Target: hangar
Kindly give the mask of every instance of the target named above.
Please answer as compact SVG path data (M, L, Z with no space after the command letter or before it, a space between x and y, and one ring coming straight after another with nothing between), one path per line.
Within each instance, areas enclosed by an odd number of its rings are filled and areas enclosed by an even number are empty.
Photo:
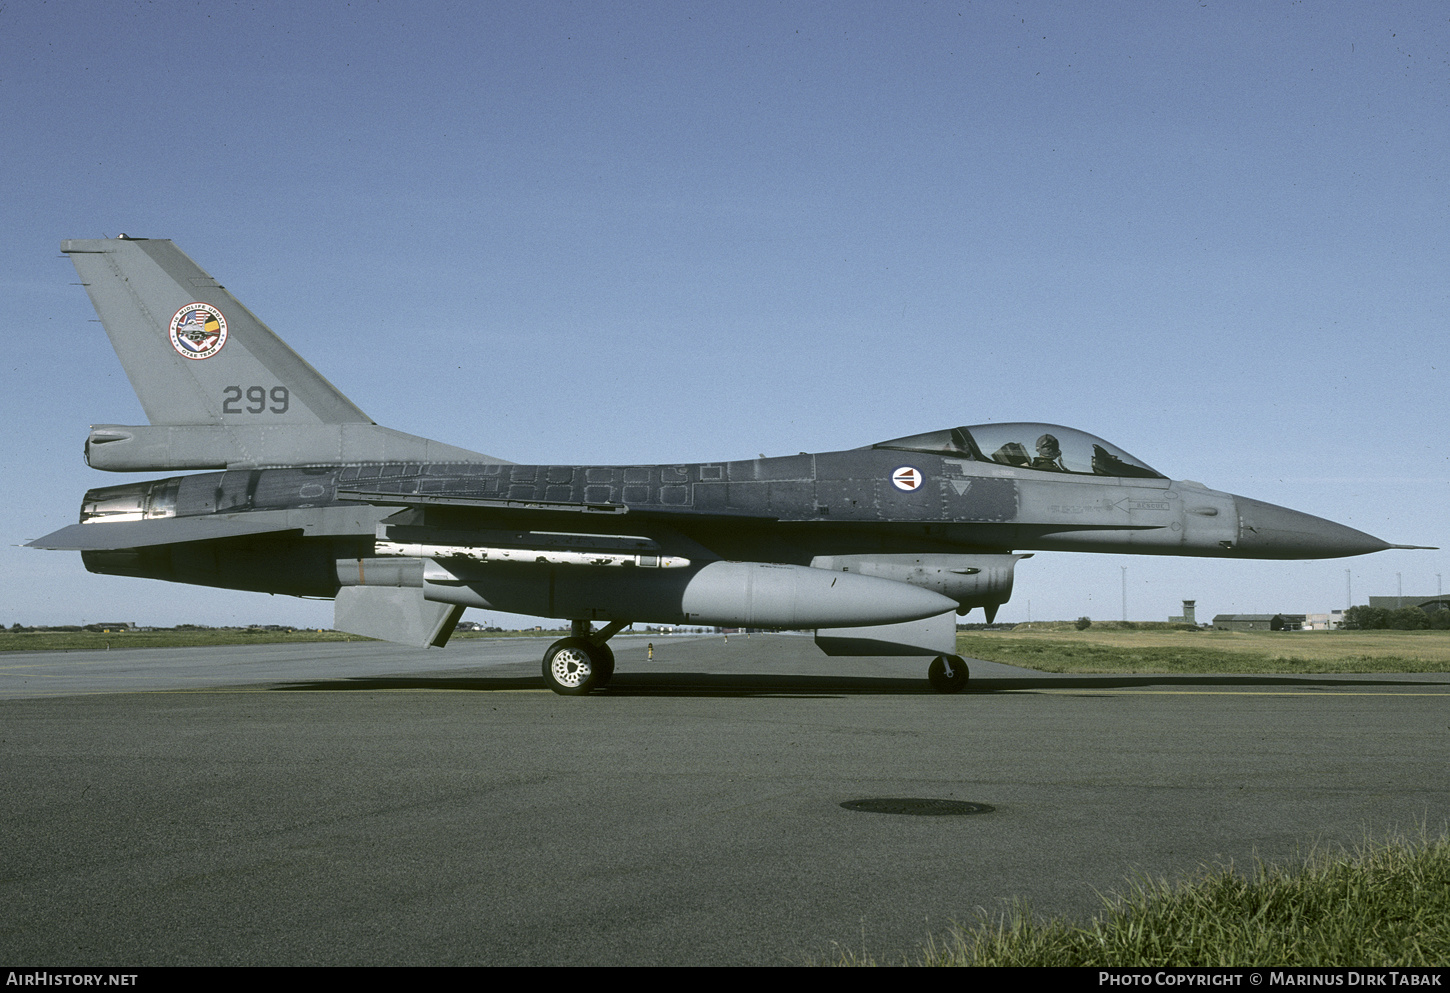
M1295 631L1304 629L1306 614L1276 613L1278 614L1224 614L1216 615L1213 620L1213 630L1218 631Z

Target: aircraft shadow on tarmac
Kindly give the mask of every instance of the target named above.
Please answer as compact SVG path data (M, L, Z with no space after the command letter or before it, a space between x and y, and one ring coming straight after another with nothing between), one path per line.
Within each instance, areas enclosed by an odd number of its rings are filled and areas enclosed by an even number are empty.
M593 698L634 696L729 697L764 697L823 698L862 694L935 694L925 679L793 675L670 673L617 673L607 687L595 689L588 695ZM542 676L454 677L401 676L345 678L273 685L272 690L302 691L414 690L495 692L506 691L543 691L548 688Z
M938 695L924 679L832 675L695 673L617 673L609 685L589 694L595 697L668 696L835 698L844 695ZM1186 691L1239 688L1245 691L1334 689L1380 687L1405 690L1418 686L1445 687L1444 681L1309 674L1238 675L1234 674L1129 674L1121 675L974 677L961 695L1043 691L1147 689ZM271 689L283 691L394 691L407 690L493 692L546 690L546 683L541 676L436 676L350 677L278 684Z

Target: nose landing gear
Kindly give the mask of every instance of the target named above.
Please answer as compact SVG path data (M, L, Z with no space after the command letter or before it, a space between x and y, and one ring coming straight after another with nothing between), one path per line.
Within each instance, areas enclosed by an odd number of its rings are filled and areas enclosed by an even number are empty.
M969 679L969 672L966 662L962 657L954 655L942 655L935 658L930 664L928 670L928 680L933 689L942 693L959 693L967 686Z

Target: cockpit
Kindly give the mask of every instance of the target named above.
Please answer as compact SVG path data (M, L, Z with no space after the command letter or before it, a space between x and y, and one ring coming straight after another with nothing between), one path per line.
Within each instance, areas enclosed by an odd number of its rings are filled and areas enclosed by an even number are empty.
M1077 430L1056 425L1018 422L957 427L874 444L871 448L917 452L1048 472L1136 478L1167 478L1140 460L1099 438Z

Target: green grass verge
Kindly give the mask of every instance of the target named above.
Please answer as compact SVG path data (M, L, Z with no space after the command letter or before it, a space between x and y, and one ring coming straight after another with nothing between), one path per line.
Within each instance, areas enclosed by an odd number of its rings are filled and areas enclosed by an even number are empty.
M959 655L1042 671L1068 673L1257 673L1450 672L1450 632L1366 632L1228 633L1092 631L1083 632L972 632L957 635Z
M1022 905L996 921L953 931L945 942L925 949L923 963L941 965L1038 966L1444 966L1450 959L1450 840L1444 836L1431 840L1366 843L1353 852L1315 853L1291 868L1258 863L1246 877L1229 866L1211 869L1180 883L1140 879L1125 894L1106 900L1105 912L1083 927L1061 919L1039 921Z
M954 928L945 939L928 942L913 964L945 966L1198 967L1253 966L1444 966L1450 959L1450 838L1418 839L1363 844L1353 851L1316 852L1289 868L1257 862L1247 875L1229 865L1207 869L1178 883L1147 879L1132 882L1126 894L1104 898L1105 910L1085 925L1063 918L1039 919L1021 902L995 920L983 915L975 926ZM841 965L881 965L867 954L844 952L837 959Z

